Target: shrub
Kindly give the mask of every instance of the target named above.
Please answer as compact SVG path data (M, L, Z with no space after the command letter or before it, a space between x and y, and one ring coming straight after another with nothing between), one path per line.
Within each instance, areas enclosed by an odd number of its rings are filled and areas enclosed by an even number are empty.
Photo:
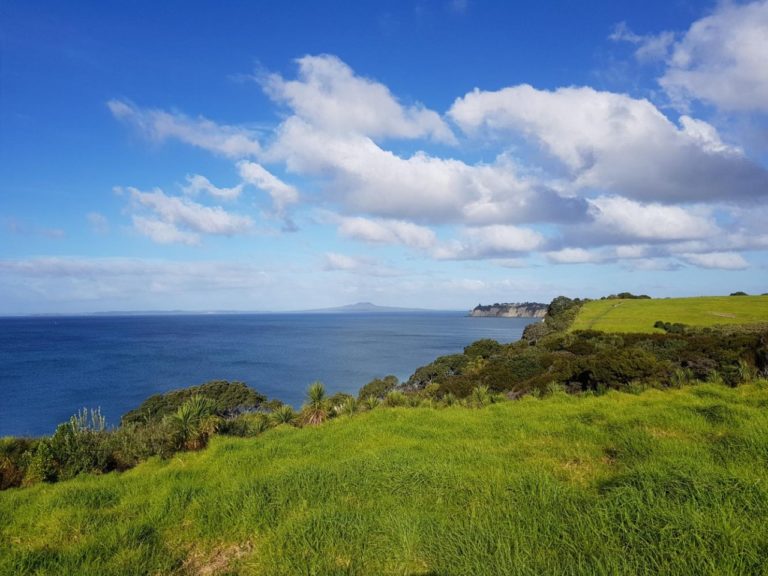
M468 406L479 408L486 406L494 401L493 396L491 395L487 386L477 386L472 392L467 401Z
M30 459L23 482L24 487L41 482L55 482L58 478L58 467L51 448L51 441L47 438L43 438L37 445Z
M106 429L106 422L99 409L89 411L84 408L79 412L72 416L68 422L59 425L48 443L57 479L68 479L84 472L103 472L114 468L112 456L111 436Z
M282 405L271 413L270 418L273 424L277 425L284 424L294 424L296 417L296 413L290 405L286 404Z
M690 383L694 380L693 372L688 368L676 368L672 373L670 377L670 383L669 381L671 387L679 388Z
M370 396L382 399L393 389L398 386L399 382L398 378L393 375L388 375L382 379L376 378L365 385L358 391L358 400L362 401Z
M379 398L373 395L368 395L363 401L363 405L366 409L371 410L375 409L382 402Z
M757 370L751 365L743 359L739 359L737 365L737 372L740 383L746 383L751 381L755 379L757 375Z
M408 401L406 395L399 391L395 390L389 392L386 396L384 400L384 405L390 407L397 407L406 405Z
M565 394L565 387L561 384L554 381L550 381L546 386L543 391L545 395L550 395Z
M251 437L259 434L269 428L269 419L267 415L263 413L249 413L239 415L233 418L225 419L221 422L217 433L225 435L243 437Z
M182 404L168 419L173 431L178 449L198 450L206 446L209 438L217 430L222 420L215 415L216 406L213 400L200 395L193 395Z
M337 415L351 415L355 413L359 408L357 399L351 396L347 397L343 403L335 407L334 409Z
M469 358L463 354L457 354L439 357L431 363L418 369L409 379L406 385L407 388L413 390L421 390L433 382L441 385L454 377L462 374L464 369L469 362Z
M214 406L214 412L221 416L235 415L244 410L251 410L259 408L266 402L266 397L241 382L217 381L212 381L203 384L152 396L146 400L137 408L126 413L122 418L122 423L146 423L160 420L176 412L182 404L194 396L202 396L212 401Z
M145 424L130 423L121 425L112 435L111 441L114 463L116 470L126 470L153 456L158 456L162 458L169 458L177 449L177 444L174 427L168 419L162 421Z
M320 381L315 381L309 387L307 393L307 404L302 408L301 419L304 424L309 425L318 425L325 421L329 415L329 408L324 385Z
M487 359L499 353L503 350L503 346L495 340L491 339L481 339L464 348L464 354L471 358L479 357Z
M711 384L719 385L723 385L725 383L724 380L719 372L713 369L708 375L706 381Z
M351 399L355 400L355 397L346 393L340 392L333 395L328 398L328 405L332 416L337 415L341 410L342 406L347 403Z
M0 439L0 490L21 486L30 460L36 448L36 441L24 438L13 438L9 437Z

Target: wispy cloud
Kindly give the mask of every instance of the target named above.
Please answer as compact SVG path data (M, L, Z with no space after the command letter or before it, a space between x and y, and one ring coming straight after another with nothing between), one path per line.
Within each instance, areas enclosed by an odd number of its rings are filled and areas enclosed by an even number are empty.
M85 216L93 232L98 235L105 235L109 233L110 227L108 219L102 214L98 212L90 212Z
M186 176L186 180L187 184L183 186L183 191L189 195L195 195L204 192L216 198L223 200L233 200L239 197L243 189L243 185L239 184L233 187L225 188L218 187L212 184L206 177L196 174Z
M147 137L157 141L162 141L172 138L203 149L232 158L244 158L258 155L261 148L254 132L241 127L221 125L203 117L193 118L156 109L142 109L127 101L114 99L108 102L107 106L115 117L132 125Z

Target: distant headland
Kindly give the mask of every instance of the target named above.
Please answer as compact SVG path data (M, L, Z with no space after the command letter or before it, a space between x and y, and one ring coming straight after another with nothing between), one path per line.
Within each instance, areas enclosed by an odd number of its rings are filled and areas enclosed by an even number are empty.
M543 318L547 312L548 304L531 302L523 303L496 303L492 305L478 305L470 312L470 316L475 317L514 317L537 318Z

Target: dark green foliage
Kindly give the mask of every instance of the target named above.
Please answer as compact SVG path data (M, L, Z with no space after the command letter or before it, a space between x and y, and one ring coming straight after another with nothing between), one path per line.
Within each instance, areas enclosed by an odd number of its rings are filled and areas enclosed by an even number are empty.
M481 340L467 347L464 354L442 357L416 371L404 388L410 392L422 390L428 385L438 385L438 398L449 394L466 399L477 386L486 386L491 392L510 392L516 396L532 392L544 394L554 386L572 392L602 392L609 389L633 391L650 387L677 386L698 381L713 380L735 385L753 378L768 368L768 329L754 330L736 330L731 327L694 330L680 324L657 322L657 326L666 330L664 334L616 334L591 330L566 333L563 327L567 327L583 302L558 296L550 306L553 316L548 316L543 324L530 325L526 330L527 341L504 345L488 340Z
M648 384L657 383L665 379L672 367L665 362L661 362L652 354L644 350L636 348L630 348L611 351L602 351L591 355L579 357L562 369L555 372L558 376L557 381L565 384L570 391L598 390L602 388L622 389L631 383Z
M471 358L479 357L487 359L499 353L502 349L502 345L496 341L491 339L481 339L464 348L464 354Z
M674 323L664 322L659 320L654 323L654 328L663 330L668 333L675 334L683 334L690 328L686 325L681 323Z
M242 411L256 410L266 402L266 397L241 382L213 381L203 384L152 396L143 402L138 408L128 412L122 418L123 423L158 421L176 412L183 403L193 396L198 395L212 400L215 404L215 413L223 416L236 414Z
M456 354L455 355L441 356L431 363L418 369L408 380L405 387L409 389L419 390L434 382L440 384L453 377L460 376L468 363L469 359L465 354Z
M635 295L629 292L623 292L613 295L613 294L606 297L602 297L601 300L606 299L610 300L611 299L651 299L651 297L647 295Z
M55 482L58 478L58 466L51 445L50 439L44 438L38 442L28 464L23 482L24 486L40 482Z
M29 452L24 456L28 459L23 482L27 484L39 482L51 482L71 478L83 472L101 472L115 469L112 445L112 433L106 429L106 423L99 410L88 411L84 409L67 422L59 425L52 436L38 441L33 451Z
M216 414L216 403L208 397L196 394L189 398L171 415L166 418L170 425L177 449L198 450L206 446L209 438L218 428L221 419Z
M146 424L140 424L136 423L124 424L114 431L112 441L114 465L117 470L126 470L153 456L159 456L163 458L169 458L176 450L176 444L171 423L166 420Z
M34 451L35 452L37 441L31 439L6 437L8 438L0 438L0 490L20 486L22 483Z
M54 482L71 478L82 473L100 473L126 470L153 456L167 458L180 450L195 450L204 447L211 435L219 431L232 435L255 436L267 427L267 413L283 405L276 401L266 401L265 397L240 382L217 381L149 398L139 409L126 414L121 427L107 430L106 423L99 410L82 410L67 422L59 425L51 437L31 440L10 438L0 440L0 489L43 482Z
M741 291L737 291L732 293L731 292L730 296L747 296L749 295L745 292Z
M388 375L382 379L378 378L373 380L361 388L358 393L358 400L360 401L364 400L370 396L373 396L379 399L383 399L386 395L389 392L399 385L399 379L393 375Z
M560 332L564 332L568 329L575 319L581 306L589 300L577 299L573 299L563 296L559 296L554 299L547 308L547 312L543 322L531 324L524 330L522 338L528 342L534 344L547 336Z

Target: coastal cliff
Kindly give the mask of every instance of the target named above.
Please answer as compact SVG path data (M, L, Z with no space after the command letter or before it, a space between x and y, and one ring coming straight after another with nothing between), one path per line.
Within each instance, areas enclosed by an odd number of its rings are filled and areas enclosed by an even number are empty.
M492 305L478 305L470 312L470 316L475 317L514 317L537 318L543 318L546 313L548 305L541 303L524 302L526 303L496 303Z

